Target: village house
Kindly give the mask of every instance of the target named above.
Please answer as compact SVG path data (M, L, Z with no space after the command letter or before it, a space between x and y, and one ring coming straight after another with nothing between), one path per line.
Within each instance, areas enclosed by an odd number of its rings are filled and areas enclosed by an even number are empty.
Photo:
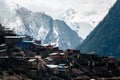
M24 40L19 42L19 47L25 51L29 51L27 50L32 51L35 49L35 45L33 41Z
M63 59L63 60L67 58L67 53L50 53L49 56L53 59Z
M8 47L11 48L17 46L18 46L19 42L22 41L25 36L5 36L5 43L7 43Z
M51 51L52 53L53 47L53 45L47 44L41 44L43 45L36 46L36 51L38 56L39 54L42 58L46 58Z
M67 53L61 53L58 52L54 53L50 53L48 56L54 60L55 64L67 64L67 57L68 59Z
M2 27L1 23L0 26L0 45L5 43L4 31L4 27Z
M15 32L12 32L14 31L9 28L4 28L4 33L5 31L4 35L7 36L16 36Z
M0 47L0 57L5 56L7 56L7 45L5 44L1 44Z
M68 49L66 50L69 56L77 54L80 54L80 50Z
M44 61L48 64L55 64L53 59L51 57L47 57L43 59L45 60Z
M0 45L5 43L5 38L3 34L0 34Z
M58 52L59 51L59 47L53 47L52 51L51 52L51 53Z

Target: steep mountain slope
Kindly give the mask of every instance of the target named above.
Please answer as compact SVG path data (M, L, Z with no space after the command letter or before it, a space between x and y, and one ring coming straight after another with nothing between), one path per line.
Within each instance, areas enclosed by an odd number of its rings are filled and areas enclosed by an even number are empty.
M120 5L120 0L117 0L117 1L114 5L110 10L108 14L104 19L103 21L99 23L99 24L90 34L84 41L81 46L77 47L82 51L80 52L89 52L93 51L101 55L110 56L114 56L119 59L120 59L120 9L119 11Z
M44 13L38 12L33 12L23 7L20 7L18 4L14 11L15 15L10 19L8 25L6 26L8 26L16 32L16 33L21 35L22 34L26 34L34 38L34 39L41 40L42 40L42 44L54 44L54 46L59 46L61 50L62 49L75 48L80 42L81 44L82 38L79 37L75 31L71 30L67 24L63 21L57 20L53 20L52 17L49 16Z

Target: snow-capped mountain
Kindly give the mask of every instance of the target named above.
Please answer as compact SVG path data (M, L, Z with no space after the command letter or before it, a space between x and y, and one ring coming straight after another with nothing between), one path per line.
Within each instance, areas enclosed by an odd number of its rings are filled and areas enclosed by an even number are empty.
M76 16L78 15L75 11L74 9L68 9L67 11L62 14L60 14L62 15L58 18L64 21L69 25L72 30L76 31L78 35L84 39L85 39L88 34L94 29L94 26L88 22L83 20L84 21L80 21L85 18L83 17L82 16L77 18L78 19L76 22Z
M77 2L75 7L74 2L73 0L73 5L72 5L62 12L60 13L59 18L61 20L65 21L70 27L70 28L78 33L78 35L84 39L85 39L90 32L97 26L100 21L102 21L102 20L108 12L109 10L113 5L116 1L117 0L109 0L111 1L107 0L79 0L78 3Z
M7 25L8 27L12 29L18 34L26 34L34 38L34 39L41 40L42 40L42 44L54 44L54 46L59 46L60 48L61 49L65 49L63 50L70 48L74 48L80 44L82 40L83 39L79 37L75 31L71 30L67 24L63 21L57 20L53 20L52 17L49 16L44 13L38 12L33 12L30 10L23 7L21 7L18 5L14 6L17 7L12 11L14 12L14 16L9 19L9 21Z

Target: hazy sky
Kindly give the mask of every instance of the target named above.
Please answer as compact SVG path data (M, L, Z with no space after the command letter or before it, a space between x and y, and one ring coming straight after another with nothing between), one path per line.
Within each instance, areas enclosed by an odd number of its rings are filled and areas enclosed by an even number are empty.
M117 0L7 0L9 1L13 1L18 4L25 7L30 9L34 11L41 11L46 13L50 15L54 18L56 18L56 16L68 9L70 8L75 9L75 10L80 12L80 11L84 13L86 11L94 10L98 10L99 8L100 12L102 9L103 11L107 9L113 5L113 3Z

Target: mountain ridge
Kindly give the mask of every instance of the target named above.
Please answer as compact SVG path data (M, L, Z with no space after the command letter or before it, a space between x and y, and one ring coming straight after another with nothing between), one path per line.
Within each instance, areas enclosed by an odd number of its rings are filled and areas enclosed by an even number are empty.
M72 48L74 49L77 45L78 47L78 44L82 42L82 38L79 37L75 31L71 30L67 24L63 21L59 20L55 20L50 17L51 16L44 14L46 13L37 12L33 12L26 8L22 7L21 7L17 5L17 9L16 7L14 11L15 15L13 19L12 17L13 20L10 20L13 22L8 23L9 28L12 28L19 36L19 34L22 35L20 34L26 35L26 34L38 40L38 39L42 41L42 44L54 44L54 46L59 46L61 50L62 49L64 50L67 49Z
M92 51L100 55L107 56L113 56L117 58L118 60L120 57L120 31L119 33L120 27L120 16L119 18L120 14L119 8L120 6L120 0L118 0L114 5L109 11L109 12L103 20L104 21L101 21L98 25L89 35L83 42L79 47L76 48L82 50L80 51L85 53L89 52L93 52Z

